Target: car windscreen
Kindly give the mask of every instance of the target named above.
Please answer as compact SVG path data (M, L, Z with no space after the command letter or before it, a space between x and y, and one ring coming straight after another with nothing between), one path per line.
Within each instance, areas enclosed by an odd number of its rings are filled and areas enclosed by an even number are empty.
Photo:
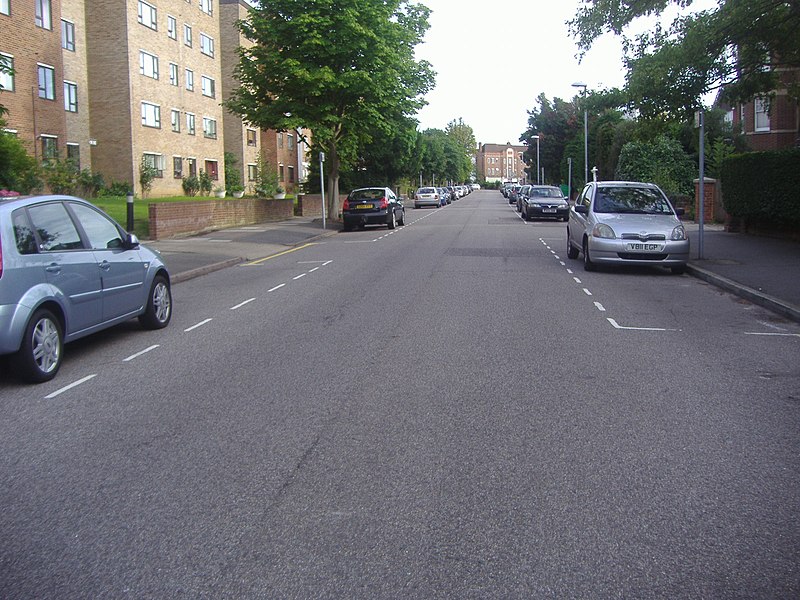
M604 187L597 190L594 200L594 212L599 213L661 214L672 214L672 210L668 202L658 190L651 188L625 187Z
M563 196L560 190L553 188L533 188L531 195L535 197L556 198L562 198Z

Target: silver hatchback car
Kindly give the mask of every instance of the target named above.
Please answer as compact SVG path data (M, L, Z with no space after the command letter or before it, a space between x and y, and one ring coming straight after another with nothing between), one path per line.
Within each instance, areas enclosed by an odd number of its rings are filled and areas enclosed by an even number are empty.
M593 271L598 264L657 265L669 267L675 273L683 273L689 258L690 243L683 226L678 217L683 214L683 209L674 209L661 189L653 183L606 181L588 183L569 212L567 234L567 253L569 258L576 259L582 252L585 271Z
M64 344L136 317L146 329L166 328L172 315L170 276L159 254L141 245L135 235L127 233L111 218L87 201L71 196L39 196L0 200L0 355L9 355L16 372L28 382L41 382L53 379L61 365Z

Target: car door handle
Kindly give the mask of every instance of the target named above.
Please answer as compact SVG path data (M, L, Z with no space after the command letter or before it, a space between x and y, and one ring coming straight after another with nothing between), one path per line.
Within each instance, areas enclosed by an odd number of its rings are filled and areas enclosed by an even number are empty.
M44 269L49 273L60 274L60 273L62 269L60 265L56 263L53 263L48 266Z
M109 271L111 267L111 264L107 261L105 260L98 264L98 265L101 270L105 271Z

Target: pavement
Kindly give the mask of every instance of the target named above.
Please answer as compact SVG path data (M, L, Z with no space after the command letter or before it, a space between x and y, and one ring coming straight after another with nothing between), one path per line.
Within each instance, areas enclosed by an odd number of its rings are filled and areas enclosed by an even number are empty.
M701 257L699 224L688 222L686 226L691 241L692 257L687 268L687 273L796 322L800 322L800 243L789 240L726 232L722 225L706 224L703 228L703 248ZM295 217L286 221L225 229L189 237L181 237L144 243L160 251L171 273L174 284L243 262L268 257L339 233L340 225L328 221L324 230L321 219Z

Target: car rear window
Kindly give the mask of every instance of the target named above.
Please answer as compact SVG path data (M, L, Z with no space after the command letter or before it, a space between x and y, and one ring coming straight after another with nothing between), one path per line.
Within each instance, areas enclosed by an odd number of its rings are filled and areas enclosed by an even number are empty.
M385 197L385 190L378 188L376 189L370 189L356 190L351 192L350 197L352 200L379 200Z
M437 193L436 189L428 187L424 188L420 188L418 189L418 193L423 194L435 194Z

